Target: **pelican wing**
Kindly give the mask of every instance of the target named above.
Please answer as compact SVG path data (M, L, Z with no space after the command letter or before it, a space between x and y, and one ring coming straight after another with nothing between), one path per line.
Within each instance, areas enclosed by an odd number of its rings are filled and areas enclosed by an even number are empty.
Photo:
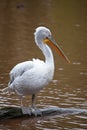
M9 84L11 84L15 79L16 78L19 76L22 76L24 72L25 72L33 68L34 64L33 66L33 61L25 61L27 62L23 62L16 65L10 72L10 80Z

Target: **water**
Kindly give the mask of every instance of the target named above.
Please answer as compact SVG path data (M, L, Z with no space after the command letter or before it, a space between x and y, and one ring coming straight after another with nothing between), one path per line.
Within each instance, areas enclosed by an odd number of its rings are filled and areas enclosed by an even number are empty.
M43 108L44 107L57 106L61 108L69 108L85 110L87 109L87 43L87 4L86 0L81 1L75 0L71 0L63 1L57 0L53 1L51 0L47 0L41 1L42 0L31 1L19 0L11 1L1 0L0 5L0 106L20 106L20 101L15 94L10 95L2 94L1 90L7 86L9 79L9 73L13 66L20 62L26 61L27 60L31 60L33 57L36 58L44 59L43 55L36 46L34 42L34 38L33 34L37 26L43 25L49 27L51 30L54 38L58 43L71 61L71 64L67 64L53 49L55 60L55 73L53 82L45 88L38 94L37 99L37 107ZM21 129L24 130L52 130L50 129L56 130L60 130L64 129L66 130L70 129L75 130L79 129L80 130L87 130L87 112L80 112L82 113L74 114L58 115L54 116L44 117L28 119L17 119L4 121L0 122L0 130L8 129L13 130ZM25 97L23 102L26 107L31 103L31 96Z

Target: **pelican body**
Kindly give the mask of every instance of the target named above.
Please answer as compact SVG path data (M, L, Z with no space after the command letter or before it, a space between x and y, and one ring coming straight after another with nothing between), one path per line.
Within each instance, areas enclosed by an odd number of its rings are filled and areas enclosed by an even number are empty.
M52 36L51 32L48 28L44 27L37 27L35 33L34 32L35 40L36 44L42 52L45 57L45 61L40 60L38 59L34 59L31 61L26 61L18 64L11 70L10 75L10 80L7 88L3 89L4 92L11 91L13 91L17 93L20 97L22 100L22 97L28 95L32 95L32 105L33 109L35 107L34 105L35 95L53 79L54 71L54 60L52 52L49 46L50 45L68 62L70 62L58 45L53 39Z

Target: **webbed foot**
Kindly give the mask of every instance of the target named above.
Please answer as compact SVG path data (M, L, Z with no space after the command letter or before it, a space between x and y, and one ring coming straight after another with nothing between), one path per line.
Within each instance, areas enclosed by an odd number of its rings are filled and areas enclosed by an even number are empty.
M29 114L27 115L31 116L32 114L31 108L25 107L21 107L22 113L25 115Z
M35 108L31 108L31 112L35 117L40 116L42 116L42 113L40 109Z

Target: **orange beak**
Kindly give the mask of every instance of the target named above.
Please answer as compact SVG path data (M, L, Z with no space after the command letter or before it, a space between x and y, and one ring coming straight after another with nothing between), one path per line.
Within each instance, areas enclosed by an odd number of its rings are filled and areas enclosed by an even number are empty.
M53 38L48 39L50 38L46 38L43 40L44 42L45 43L52 46L57 52L60 56L62 56L69 64L70 62L70 61L67 57L62 50L54 40Z

